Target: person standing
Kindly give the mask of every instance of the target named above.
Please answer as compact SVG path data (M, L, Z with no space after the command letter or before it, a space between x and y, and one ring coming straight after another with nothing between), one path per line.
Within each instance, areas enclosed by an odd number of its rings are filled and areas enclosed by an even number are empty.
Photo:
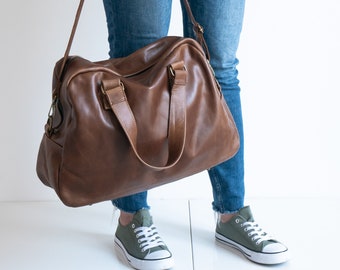
M244 206L245 189L244 184L244 149L242 113L236 56L243 22L245 0L189 0L194 17L204 27L204 36L210 52L210 63L214 70L223 94L235 121L240 137L240 149L234 157L208 170L213 192L212 208L219 216L216 227L216 239L222 243L236 248L252 261L263 264L275 264L282 263L288 260L288 250L285 245L269 236L255 221L249 206ZM103 0L107 22L109 47L109 54L111 58L124 57L141 48L167 35L169 29L172 0ZM123 253L132 267L139 269L168 269L174 266L174 260L171 252L159 235L150 214L150 207L147 202L147 191L111 201L120 211L119 223L115 235L115 244ZM196 38L191 22L187 14L182 0L183 22L183 33L185 37Z

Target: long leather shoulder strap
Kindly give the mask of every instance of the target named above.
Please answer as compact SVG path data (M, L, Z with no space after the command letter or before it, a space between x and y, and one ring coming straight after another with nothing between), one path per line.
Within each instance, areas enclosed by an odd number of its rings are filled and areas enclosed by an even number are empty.
M72 45L75 34L78 24L81 12L84 4L84 0L80 0L80 1L75 18L72 29L67 46L66 50L65 51L62 64L58 75L58 76L59 81L62 74L68 58Z
M193 26L194 32L195 30L197 40L205 51L207 59L209 60L210 58L208 48L203 35L204 31L202 26L196 21L194 17L189 3L188 0L181 0L184 4L187 13ZM62 74L68 58L70 52L74 37L78 24L80 16L84 3L85 0L80 0L80 1L75 18L70 37L69 38L68 44L64 54L63 61L60 69L60 73L59 76Z
M199 43L202 47L206 54L206 57L209 61L210 59L210 54L208 48L208 47L204 38L204 28L196 21L191 9L190 5L188 1L189 0L180 0L183 1L187 14L190 20L192 25L193 25L193 29L196 35L196 38Z

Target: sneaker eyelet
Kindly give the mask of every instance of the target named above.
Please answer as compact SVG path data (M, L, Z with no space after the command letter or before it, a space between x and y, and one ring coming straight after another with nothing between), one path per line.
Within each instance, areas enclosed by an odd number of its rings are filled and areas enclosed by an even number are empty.
M238 219L236 219L235 222L238 223L241 221Z
M130 226L134 229L135 228L135 224L133 224Z

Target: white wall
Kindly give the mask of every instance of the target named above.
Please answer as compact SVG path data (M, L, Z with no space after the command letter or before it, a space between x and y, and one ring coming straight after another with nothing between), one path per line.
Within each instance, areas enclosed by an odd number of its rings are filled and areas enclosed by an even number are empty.
M244 25L238 57L240 61L239 67L242 91L246 140L246 180L248 196L339 196L335 185L340 179L340 142L340 110L338 105L340 48L339 14L340 2L336 0L258 0L254 1L248 0ZM20 1L2 0L0 4L1 47L0 54L1 103L0 110L1 127L0 138L0 200L45 200L56 199L53 191L40 183L35 173L36 157L51 98L51 77L54 64L64 53L78 1L62 0L40 0ZM108 50L104 12L101 1L87 0L82 15L72 52L94 60L106 59ZM211 197L208 175L204 172L191 178L151 191L150 197L182 198ZM174 1L174 14L170 34L181 35L180 14L178 0Z

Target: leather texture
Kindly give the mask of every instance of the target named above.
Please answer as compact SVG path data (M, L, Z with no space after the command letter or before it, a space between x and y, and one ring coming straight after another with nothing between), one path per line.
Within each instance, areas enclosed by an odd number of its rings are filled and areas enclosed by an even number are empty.
M196 40L180 37L165 37L126 57L96 62L92 62L78 56L68 56L68 52L56 64L53 76L52 104L38 154L37 165L37 175L44 184L54 189L64 204L73 207L83 206L132 194L175 181L210 168L234 156L239 148L239 139L236 126L202 47ZM74 31L67 49L72 42Z

